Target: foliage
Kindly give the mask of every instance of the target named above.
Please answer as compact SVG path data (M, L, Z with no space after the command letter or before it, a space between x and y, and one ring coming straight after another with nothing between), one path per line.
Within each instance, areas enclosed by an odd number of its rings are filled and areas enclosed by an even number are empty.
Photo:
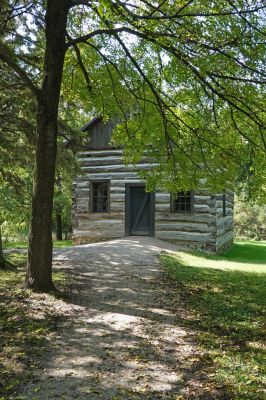
M249 201L244 198L238 198L235 203L235 211L234 215L236 236L239 238L253 239L258 240L266 240L266 206L261 204L254 201Z
M35 141L35 136L32 117L34 110L34 105L32 100L29 101L29 93L27 88L18 84L5 66L6 65L0 64L0 89L1 93L0 106L0 156L1 160L0 169L0 225L7 221L10 229L11 224L16 229L28 224L30 203L31 179L33 163L32 158L34 151L33 145Z
M36 101L27 87L17 80L17 77L11 74L4 64L0 64L0 89L1 93L0 106L0 156L1 160L0 171L0 224L3 224L3 236L17 237L22 236L27 237L31 205L31 199L33 172L33 161L35 153L35 143L36 139L35 126ZM55 206L62 208L63 223L67 232L71 231L70 211L71 205L72 183L73 177L78 171L73 152L66 148L65 143L65 138L62 134L58 139L57 174L63 175L62 190L56 190ZM66 132L68 128L64 124L61 131Z
M144 155L155 159L154 167L143 175L148 179L148 190L161 185L171 191L192 189L202 184L217 192L226 186L233 186L234 180L245 167L252 176L255 183L253 194L263 196L265 191L266 144L265 135L265 74L264 67L266 59L265 32L265 2L261 0L202 0L194 1L172 0L160 2L107 0L32 0L3 0L0 5L0 68L10 80L7 87L7 100L12 104L10 86L23 89L25 93L22 103L27 105L25 113L36 128L35 142L36 152L30 231L30 248L28 264L28 284L48 289L52 287L51 274L51 253L52 199L55 180L55 166L58 137L66 137L72 148L77 134L68 125L85 119L85 115L102 114L104 119L115 117L119 123L114 140L124 148L126 162L134 162ZM23 91L17 90L18 99Z
M15 236L24 236L28 228L30 213L34 146L36 138L34 127L34 115L36 105L27 87L19 83L15 77L10 72L3 63L0 66L0 89L1 93L0 106L0 157L1 161L0 166L0 225L2 229L2 235L4 239Z
M210 187L220 189L234 180L240 171L252 172L256 193L264 193L265 147L265 115L263 105L265 101L265 74L263 68L265 61L265 2L223 0L190 2L168 1L156 4L140 1L133 6L128 2L115 1L109 2L99 0L91 2L78 1L70 2L67 31L67 48L59 109L61 127L58 134L68 137L72 144L78 133L68 126L76 127L92 116L102 113L105 120L115 115L121 122L117 129L115 141L124 147L126 161L136 161L147 151L159 163L151 173L147 173L150 189L159 184L172 190L196 187L203 178ZM37 0L30 4L23 0L18 10L16 3L11 0L4 3L3 22L8 11L13 16L6 23L15 36L11 44L8 39L2 44L1 59L5 68L10 72L15 66L5 58L6 52L16 50L17 62L34 86L40 85L42 64L45 48L43 22L46 9L42 1ZM14 84L23 86L25 90L35 90L20 70ZM19 37L16 32L22 30Z
M0 146L0 154L2 162L0 169L0 223L3 229L3 238L14 237L18 239L20 237L27 237L31 205L32 177L32 157L34 154L34 149L32 144L28 142L22 129L19 123L13 127L9 124L8 128L9 134L6 133L7 127L3 124L0 128L0 138L4 138ZM72 183L74 175L77 174L78 168L76 163L75 156L72 152L64 147L63 138L59 138L59 153L57 163L57 174L63 177L61 187L56 187L54 198L54 212L60 212L62 215L63 227L66 234L71 232L71 215L72 193ZM13 107L18 106L18 103L13 103Z
M24 183L23 191L19 190L18 191L7 182L3 182L0 186L0 204L1 202L0 212L1 224L3 224L4 231L3 236L11 236L16 235L19 231L27 229L29 217L30 209L30 190L31 184L30 177L26 175ZM20 178L22 180L22 174Z
M265 331L263 325L265 321L265 285L266 275L249 272L242 272L231 270L220 270L219 257L212 260L213 268L190 266L180 252L173 256L166 255L162 256L162 262L169 277L176 286L178 293L186 304L187 312L191 318L181 321L197 331L198 339L204 353L203 359L208 365L209 379L214 380L221 385L225 385L227 390L230 394L230 399L234 400L241 399L264 399L263 386L265 378L264 345ZM240 255L240 251L233 248L231 257L229 252L227 256L227 269L231 264L234 270L234 260ZM249 255L253 263L261 262L261 258L257 260L255 251ZM263 250L265 257L266 245L258 247ZM198 261L206 257L202 254ZM266 266L264 261L264 272Z
M151 172L144 173L151 190L160 185L172 191L197 187L202 181L215 191L230 185L244 168L253 171L253 179L260 182L253 191L264 193L264 134L254 120L250 121L248 114L254 106L260 118L265 118L261 105L265 95L264 80L258 83L258 77L262 72L258 57L266 57L263 49L264 37L263 6L259 4L253 9L253 4L248 4L247 10L242 0L236 5L229 1L179 4L166 2L157 7L142 1L132 11L127 3L114 2L107 5L99 2L99 8L91 8L95 13L94 28L108 29L101 35L87 32L91 13L85 9L81 21L85 24L77 29L75 25L77 15L74 11L70 14L69 27L72 39L65 61L65 81L71 82L71 95L80 103L82 98L89 113L102 114L106 120L114 115L121 122L117 127L114 140L124 148L125 162L136 162L145 154L151 156L157 163ZM78 51L83 63L86 81L86 90L82 89L82 76L84 72L79 63L73 63ZM253 43L258 43L256 55L252 49ZM237 13L244 9L245 19ZM255 21L261 29L254 29ZM74 88L78 88L78 98ZM115 25L119 22L120 29Z
M53 337L56 327L56 322L60 312L56 312L54 307L55 299L51 296L42 297L43 295L34 294L29 291L24 291L22 287L25 263L25 255L13 253L7 259L15 266L0 272L0 377L0 398L11 398L11 394L15 392L18 385L30 378L38 366L42 355L44 345L48 342L48 339ZM55 281L60 289L64 289L66 284L66 279L64 274L57 272L55 274Z

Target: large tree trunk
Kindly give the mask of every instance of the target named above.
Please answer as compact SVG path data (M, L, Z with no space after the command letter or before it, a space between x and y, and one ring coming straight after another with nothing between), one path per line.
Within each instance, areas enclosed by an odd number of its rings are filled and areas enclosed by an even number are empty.
M25 285L39 291L49 291L54 288L52 280L52 218L53 196L55 176L55 169L57 145L57 137L58 129L57 124L59 100L65 52L65 43L67 16L70 5L70 0L47 0L46 21L46 46L43 84L38 97L37 116L37 136L35 166L33 187L32 210L30 224L29 242L27 271Z
M62 235L62 217L60 213L56 213L56 238L58 241L62 241L63 240Z

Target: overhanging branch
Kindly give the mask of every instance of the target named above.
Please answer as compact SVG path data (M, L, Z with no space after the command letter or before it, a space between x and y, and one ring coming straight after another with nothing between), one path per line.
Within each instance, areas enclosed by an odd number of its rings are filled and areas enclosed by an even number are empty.
M16 72L23 81L37 98L38 98L40 92L38 88L33 82L24 69L18 64L16 60L16 56L5 46L2 44L0 44L0 60L7 65L15 72Z
M99 29L95 30L87 34L74 39L70 39L67 43L66 45L67 47L68 48L76 44L88 41L90 39L96 36L105 34L109 35L113 35L117 33L124 32L136 34L136 32L129 28L125 27L119 27L121 28Z
M84 6L88 6L88 7L92 5L92 3L87 0L72 0L70 6L70 8L77 6L84 5Z
M73 43L73 47L75 51L78 63L80 67L86 82L87 88L90 91L92 89L90 80L89 75L85 66L83 62L81 54L78 46L77 43ZM71 41L71 37L68 35L67 35L69 40Z

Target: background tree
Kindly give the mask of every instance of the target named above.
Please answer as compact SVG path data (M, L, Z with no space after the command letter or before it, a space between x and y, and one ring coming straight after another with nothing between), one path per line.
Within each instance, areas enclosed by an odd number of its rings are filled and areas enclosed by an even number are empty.
M2 7L0 24L3 38L0 44L0 60L16 78L30 89L36 100L36 152L26 285L39 290L49 290L53 287L51 275L52 249L52 213L58 131L58 114L64 107L64 98L60 101L60 96L65 55L74 55L85 80L85 86L77 95L90 97L83 109L91 113L101 111L107 119L115 111L118 119L125 121L117 128L116 141L124 146L126 159L138 160L145 151L155 158L158 165L147 175L149 187L154 188L156 183L172 190L197 186L203 178L208 187L216 189L234 178L242 163L246 164L251 148L254 154L254 164L263 186L266 182L262 171L265 166L265 29L265 2L252 0L180 1L149 2L145 0L133 1L41 0L26 1L4 0ZM106 94L101 81L102 70L109 79L113 100L108 106L104 98Z
M265 203L261 204L253 200L249 200L242 194L241 196L236 198L235 207L235 233L237 238L240 239L266 240L266 208Z
M10 231L10 226L12 226L12 233L28 226L29 217L30 211L30 185L31 181L27 175L22 178L25 179L22 188L21 181L16 182L16 186L12 186L8 183L0 179L0 205L1 203L0 212L0 268L4 268L11 264L5 259L3 251L3 243L4 235L6 235L8 230ZM25 184L26 180L28 184L27 187L28 190L26 192ZM16 175L13 175L13 184L16 179Z
M15 238L22 229L27 234L30 215L31 196L33 163L36 138L35 131L35 122L36 102L34 97L32 97L27 85L17 79L3 64L0 68L0 157L1 161L0 166L0 226L6 239L7 235L11 235ZM73 174L77 173L78 169L72 152L65 146L65 133L73 134L65 124L60 123L60 136L58 140L59 154L57 160L57 170L63 177L61 200L61 207L63 210L63 224L64 228L71 229L70 219L71 199L71 183L73 179ZM8 264L4 258L2 241L3 235L0 235L0 256L2 268Z
M30 210L31 184L32 177L31 174L33 164L32 160L34 139L35 138L34 127L32 120L32 103L29 99L28 88L20 84L8 74L8 70L2 65L0 68L0 157L1 161L0 166L0 265L3 269L8 263L4 258L2 241L3 237L3 224L8 227L12 226L19 227L28 225Z
M81 172L75 156L76 152L76 148L82 148L82 141L79 141L79 137L78 133L75 137L75 147L71 149L71 141L62 140L63 136L58 144L58 152L56 172L55 188L53 202L53 218L56 236L56 240L63 241L63 233L66 240L68 239L72 231L72 223L71 219L72 209L72 187L75 176L83 172Z
M58 241L63 241L63 233L66 240L68 238L72 230L71 225L71 219L72 197L72 182L58 182L58 177L56 180L54 199L54 216L56 239Z

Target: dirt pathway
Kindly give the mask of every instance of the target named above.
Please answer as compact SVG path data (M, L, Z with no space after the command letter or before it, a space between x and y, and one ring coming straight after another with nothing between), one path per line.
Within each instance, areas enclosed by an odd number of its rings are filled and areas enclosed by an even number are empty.
M177 300L174 314L168 306L172 291L160 282L161 269L157 255L163 250L174 249L172 245L150 238L125 238L109 242L56 250L54 262L56 268L60 269L71 275L72 285L71 306L73 306L72 316L60 324L57 337L43 357L43 368L36 371L36 375L21 392L19 398L40 400L53 399L104 399L108 400L131 399L180 399L181 395L195 389L198 383L193 375L194 366L199 354L194 342L194 334L179 326L182 309Z

